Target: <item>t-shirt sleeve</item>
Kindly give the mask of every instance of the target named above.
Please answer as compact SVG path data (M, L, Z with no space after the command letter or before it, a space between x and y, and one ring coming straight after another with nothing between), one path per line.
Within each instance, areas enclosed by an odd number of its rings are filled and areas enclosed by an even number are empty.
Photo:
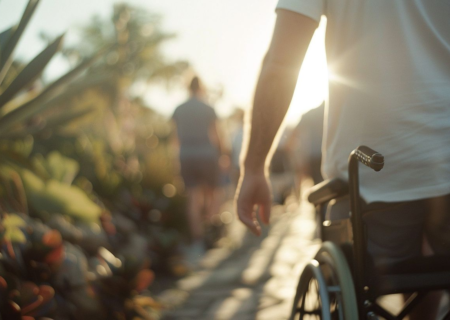
M309 17L317 21L320 21L321 16L324 12L324 0L279 0L276 9L283 9L299 13Z

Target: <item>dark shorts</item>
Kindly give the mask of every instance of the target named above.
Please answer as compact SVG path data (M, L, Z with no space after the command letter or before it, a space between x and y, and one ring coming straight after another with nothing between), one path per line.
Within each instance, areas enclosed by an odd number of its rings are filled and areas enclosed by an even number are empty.
M366 224L368 239L368 251L377 263L391 263L422 255L422 249L423 239L426 238L435 254L450 254L450 195L429 199L394 203L374 203L367 205L365 209L364 220Z
M207 185L213 187L218 186L220 181L220 172L218 163L218 159L212 157L210 158L185 158L180 159L181 171L181 175L184 180L185 186L189 188L194 187L201 185Z

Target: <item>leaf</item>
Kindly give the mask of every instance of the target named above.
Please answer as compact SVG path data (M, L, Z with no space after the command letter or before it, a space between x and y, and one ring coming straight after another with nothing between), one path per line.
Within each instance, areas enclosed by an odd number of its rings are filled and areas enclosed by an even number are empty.
M46 88L38 96L31 100L26 102L12 111L8 113L0 119L0 136L1 136L10 131L12 127L40 112L51 105L52 100L56 99L55 95L62 92L66 85L69 83L83 71L95 62L100 57L104 55L106 51L110 50L113 46L102 49L97 54L86 60L51 84ZM51 101L47 101L52 98L53 97Z
M26 238L22 231L19 228L15 227L10 227L12 228L7 228L4 238L8 241L18 243L24 243L26 242Z
M58 52L62 44L63 38L63 34L57 38L49 45L26 66L17 76L9 86L5 90L0 96L0 108L13 98L19 91L25 88L34 82L40 75L49 62L52 58L56 52Z
M0 58L5 48L6 44L13 32L15 28L13 25L12 27L11 27L0 33Z
M44 119L44 125L40 126L22 127L7 134L3 135L3 138L10 139L19 139L25 136L32 136L44 130L53 130L62 128L76 121L93 112L94 112L94 105L92 105L87 108L81 110L77 110L72 112L65 112L56 116L52 116L48 119ZM67 95L67 90L61 96L67 97L68 100L71 95ZM53 107L53 103L50 107Z
M32 136L22 136L22 139L12 140L0 140L0 166L5 166L17 171L21 168L32 168L32 164L29 157L32 150L34 142ZM0 167L0 174L2 173Z
M62 156L58 151L53 151L45 158L37 156L33 158L33 164L37 171L45 171L44 174L50 178L54 179L58 181L66 184L71 185L75 177L79 170L79 164L75 160Z
M93 105L89 107L91 108L81 109L83 110L77 110L73 112L67 112L61 115L51 117L47 122L45 126L45 129L53 129L58 127L62 127L87 115L93 112L94 107Z
M25 226L26 224L24 220L18 216L14 214L7 214L3 220L3 223L4 227L8 228L17 227L15 228Z
M51 214L63 214L82 222L89 223L98 223L102 211L100 207L96 204L78 187L67 185L53 179L51 179L45 182L41 180L31 171L23 169L21 173L30 206L39 212L48 212Z
M37 175L28 170L24 169L25 170L22 170L21 174L27 194L29 197L28 193L30 192L43 190L45 186L45 185L44 181L40 179Z
M28 211L26 196L22 181L18 173L12 169L6 166L0 166L0 185L3 189L3 193L0 197L5 197L2 203L7 209L17 212L27 213Z
M19 25L15 29L13 34L9 37L4 49L0 58L0 84L1 84L5 76L8 69L12 62L12 55L21 37L33 14L40 0L29 0L28 4L24 12Z

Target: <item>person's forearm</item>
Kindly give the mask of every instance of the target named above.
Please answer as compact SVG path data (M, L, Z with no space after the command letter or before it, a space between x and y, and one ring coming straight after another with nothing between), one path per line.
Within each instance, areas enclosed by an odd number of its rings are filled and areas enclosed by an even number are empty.
M275 137L282 123L290 104L296 84L300 67L302 63L313 34L318 24L314 19L286 10L279 9L277 13L277 19L270 47L263 64L255 93L251 118L247 126L250 124L250 135L243 167L245 172L261 172L270 161L270 151Z
M274 140L289 107L297 81L298 73L298 67L286 66L269 61L267 57L263 65L255 93L253 108L251 112L251 119L246 125L250 125L250 136L243 169L247 172L252 171L260 171L265 169L265 165L270 161L270 157L269 153Z

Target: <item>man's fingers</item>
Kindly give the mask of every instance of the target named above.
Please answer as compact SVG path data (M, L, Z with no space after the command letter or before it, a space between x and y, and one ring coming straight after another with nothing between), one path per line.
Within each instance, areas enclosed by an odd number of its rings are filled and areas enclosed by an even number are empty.
M256 235L261 235L261 227L256 217L258 215L262 223L267 224L269 223L271 204L270 188L263 172L260 173L262 174L250 175L241 179L238 188L236 195L236 210L240 220ZM259 206L258 212L255 212L255 205Z
M254 217L253 206L247 205L243 205L238 203L237 210L239 218L255 235L259 236L261 233L261 229L258 222L257 221Z
M259 210L259 215L262 222L267 225L269 224L270 217L271 211L271 203L270 201L266 201L260 205Z
M247 217L243 216L239 216L241 221L242 222L249 228L251 232L255 234L256 236L260 236L261 234L261 229L258 222L254 219Z

